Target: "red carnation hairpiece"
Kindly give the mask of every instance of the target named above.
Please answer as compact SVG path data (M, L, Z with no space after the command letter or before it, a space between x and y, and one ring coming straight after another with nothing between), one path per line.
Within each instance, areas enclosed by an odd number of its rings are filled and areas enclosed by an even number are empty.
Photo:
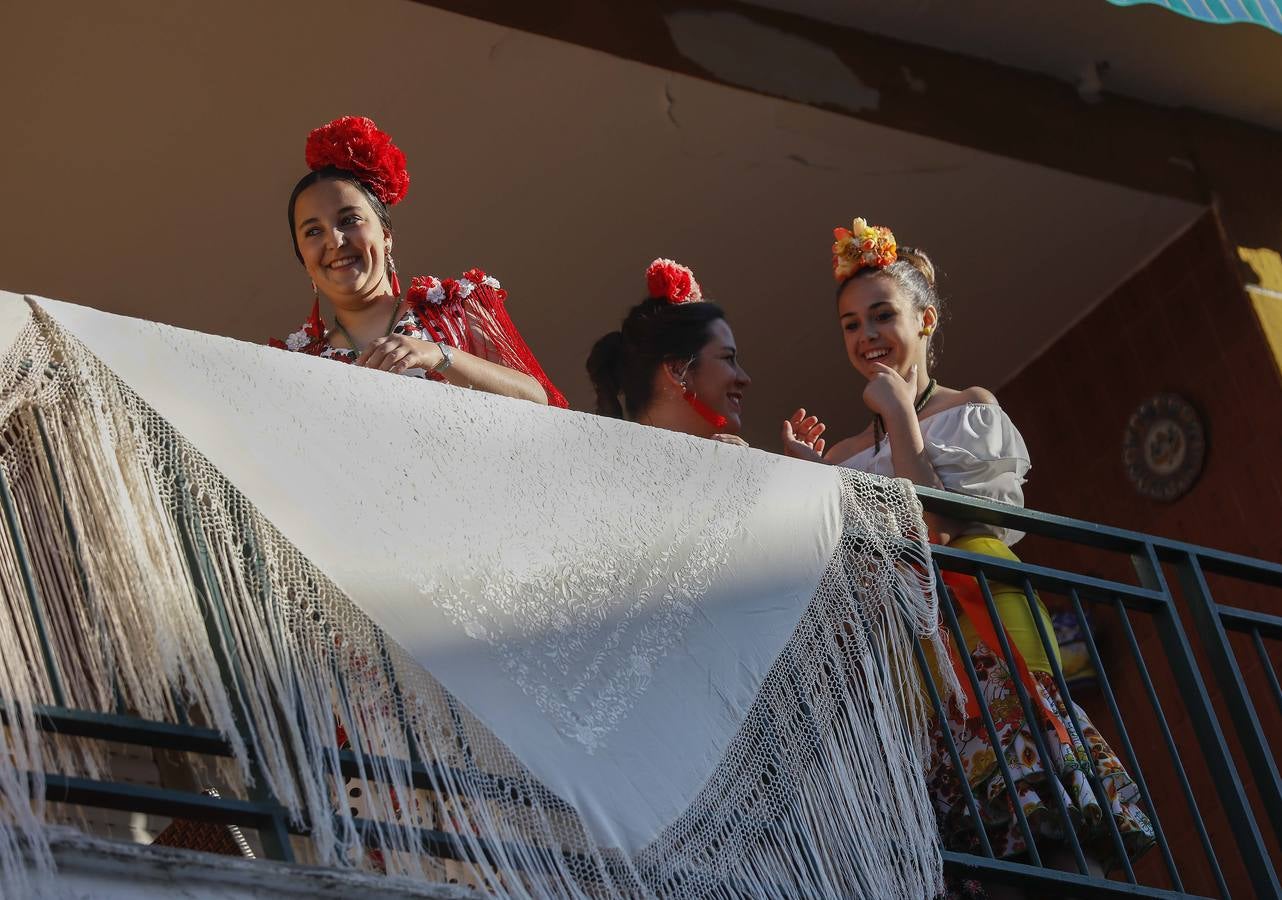
M350 172L388 207L396 204L406 195L410 180L403 152L393 144L389 135L378 129L373 121L366 117L344 116L312 131L307 138L305 155L307 166L314 171L331 166Z
M673 304L681 304L689 302L698 302L703 299L701 289L690 268L669 259L660 258L654 260L649 266L646 272L647 286L651 297L664 299Z

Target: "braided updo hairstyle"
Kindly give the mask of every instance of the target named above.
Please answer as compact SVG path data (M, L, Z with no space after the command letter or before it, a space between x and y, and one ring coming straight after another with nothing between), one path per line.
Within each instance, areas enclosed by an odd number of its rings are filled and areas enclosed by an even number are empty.
M649 406L653 398L654 374L666 361L677 360L683 364L696 356L709 340L709 325L726 316L719 305L707 301L676 304L662 298L651 297L632 307L619 330L610 332L596 342L587 358L586 369L596 391L596 412L601 415L632 420Z

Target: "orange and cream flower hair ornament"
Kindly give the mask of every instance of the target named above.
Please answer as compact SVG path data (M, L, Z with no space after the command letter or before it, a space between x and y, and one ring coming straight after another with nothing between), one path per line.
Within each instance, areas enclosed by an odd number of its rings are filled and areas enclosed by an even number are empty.
M834 229L834 242L832 246L834 279L839 283L848 279L864 268L885 268L898 260L896 239L888 227L871 225L863 218L855 218L850 229L839 227Z

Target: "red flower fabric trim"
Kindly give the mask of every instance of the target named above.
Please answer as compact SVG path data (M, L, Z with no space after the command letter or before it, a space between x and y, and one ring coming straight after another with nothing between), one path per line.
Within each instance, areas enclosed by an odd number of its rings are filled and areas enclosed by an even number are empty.
M698 302L703 299L701 289L692 272L689 268L669 259L660 258L654 260L648 268L646 274L647 286L650 296L659 299L664 299L673 304L680 304L690 302Z
M284 341L274 338L269 339L269 347L297 352L306 352L315 355L320 352L323 339L326 333L326 328L320 313L318 297L307 320L300 329L288 335Z
M475 288L474 284L465 278L459 279L451 279L444 279L441 283L446 295L447 300L452 303L457 303L468 298Z
M364 117L344 116L312 131L307 140L305 155L308 167L314 171L331 166L351 172L387 206L395 205L406 195L410 181L404 153L393 144L389 135L378 129L373 121Z
M407 295L407 299L414 304L428 303L439 306L446 298L446 292L440 280L433 276L417 276L412 279Z

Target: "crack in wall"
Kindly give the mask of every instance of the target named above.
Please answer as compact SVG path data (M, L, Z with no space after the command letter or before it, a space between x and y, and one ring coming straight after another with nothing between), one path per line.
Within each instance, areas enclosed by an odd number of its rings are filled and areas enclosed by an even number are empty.
M818 163L813 162L800 154L796 153L790 153L785 156L786 160L794 162L803 167L826 171L838 171L836 166Z

